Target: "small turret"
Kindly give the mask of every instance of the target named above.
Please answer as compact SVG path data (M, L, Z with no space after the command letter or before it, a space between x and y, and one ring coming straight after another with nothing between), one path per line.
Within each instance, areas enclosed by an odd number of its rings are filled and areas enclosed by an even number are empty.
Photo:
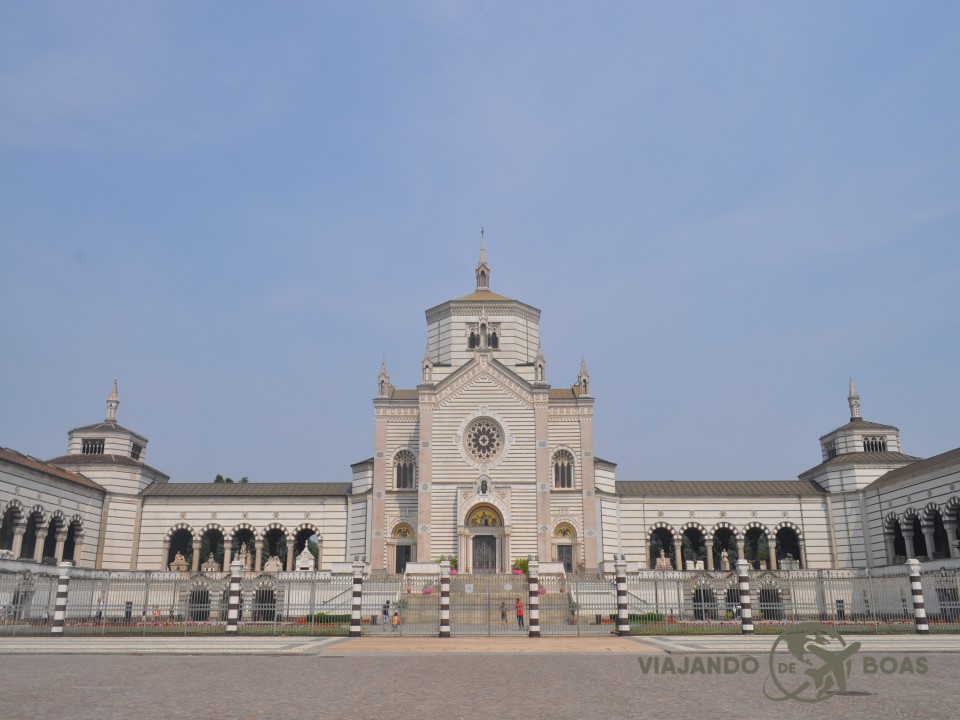
M586 367L584 355L582 355L580 368L575 389L576 396L589 396L589 379L590 377Z
M422 361L422 371L423 369L422 380L423 383L433 383L432 379L433 363L430 357L429 346L429 342L425 348L425 352Z
M378 377L378 397L387 397L391 395L393 390L388 371L385 357L384 355Z
M484 243L484 232L482 228L481 233L481 244L479 261L476 267L476 290L489 290L490 286L490 268L486 258Z
M851 421L861 420L860 397L857 392L854 383L852 376L850 379L849 388L848 402L850 410L850 417Z
M115 379L110 393L107 399L107 413L106 420L111 421L116 421L116 414L119 403L118 388L117 379Z

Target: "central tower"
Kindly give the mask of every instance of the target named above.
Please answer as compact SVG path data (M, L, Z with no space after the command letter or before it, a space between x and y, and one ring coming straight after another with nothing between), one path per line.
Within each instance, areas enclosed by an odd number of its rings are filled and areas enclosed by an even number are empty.
M490 290L491 271L482 239L473 292L426 310L427 334L420 385L410 390L393 387L385 363L380 370L375 400L375 447L371 504L371 559L375 567L401 573L409 561L430 562L441 556L456 556L460 572L507 572L515 559L531 555L577 567L596 567L601 555L593 459L592 406L585 363L570 389L553 389L546 381L546 364L539 340L539 309Z

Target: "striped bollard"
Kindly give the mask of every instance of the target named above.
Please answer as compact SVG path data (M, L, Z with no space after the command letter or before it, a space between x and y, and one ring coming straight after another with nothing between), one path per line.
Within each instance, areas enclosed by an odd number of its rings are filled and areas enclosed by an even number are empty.
M528 564L529 587L528 604L528 636L532 638L537 638L541 637L539 618L539 562L535 560L530 560Z
M741 558L736 561L741 611L741 634L753 634L754 630L754 626L752 618L752 614L750 592L749 565L747 561Z
M349 636L353 638L361 637L362 631L361 615L362 607L362 595L363 575L366 564L356 559L353 564L353 596L352 603L351 622Z
M238 631L241 590L241 580L243 569L242 563L236 560L230 564L230 579L228 603L226 626L225 631L227 635L237 635Z
M614 564L616 580L617 610L617 634L620 636L626 636L630 634L630 629L627 600L626 569L627 566L625 560L615 560Z
M50 632L52 636L59 637L63 636L65 621L67 604L69 583L69 571L73 564L68 561L64 561L59 564L60 570L60 574L58 578L57 590L53 620Z
M450 562L445 559L440 561L440 570L441 574L440 583L440 617L439 638L451 638L450 617L450 585L451 571Z
M906 563L908 571L914 610L914 616L917 634L925 634L929 633L929 627L926 615L924 598L921 581L920 570L920 562L916 559L909 559Z

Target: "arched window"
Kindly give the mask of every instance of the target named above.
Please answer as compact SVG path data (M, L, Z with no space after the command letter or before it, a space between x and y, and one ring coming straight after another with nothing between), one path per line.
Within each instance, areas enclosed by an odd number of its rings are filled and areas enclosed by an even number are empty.
M574 457L569 451L562 449L554 453L553 460L554 484L556 489L573 489L573 479Z
M471 331L468 342L469 349L475 349L477 346L477 336L475 332Z
M491 349L498 349L499 345L498 335L497 335L496 331L493 331L490 336L489 344Z
M886 439L883 437L866 437L863 441L863 448L864 452L886 452Z
M402 450L396 454L394 459L395 471L395 489L415 489L415 477L416 459L413 453L409 450Z

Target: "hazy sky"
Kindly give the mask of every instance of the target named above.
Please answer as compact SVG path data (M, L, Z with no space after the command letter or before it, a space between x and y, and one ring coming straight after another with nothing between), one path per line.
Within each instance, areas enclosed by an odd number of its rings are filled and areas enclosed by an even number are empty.
M619 464L619 479L776 479L793 477L820 461L818 437L847 421L847 378L855 376L865 418L901 427L905 452L928 457L960 445L960 5L950 3L567 3L551 2L229 2L3 3L0 7L0 304L3 310L1 444L46 459L65 452L67 429L103 419L110 383L120 378L119 421L151 438L147 460L177 481L208 482L218 473L264 481L346 481L350 464L372 455L374 381L385 353L395 386L416 386L425 340L424 309L473 290L480 226L485 227L494 290L541 308L548 382L569 387L585 353L596 399L596 453Z

